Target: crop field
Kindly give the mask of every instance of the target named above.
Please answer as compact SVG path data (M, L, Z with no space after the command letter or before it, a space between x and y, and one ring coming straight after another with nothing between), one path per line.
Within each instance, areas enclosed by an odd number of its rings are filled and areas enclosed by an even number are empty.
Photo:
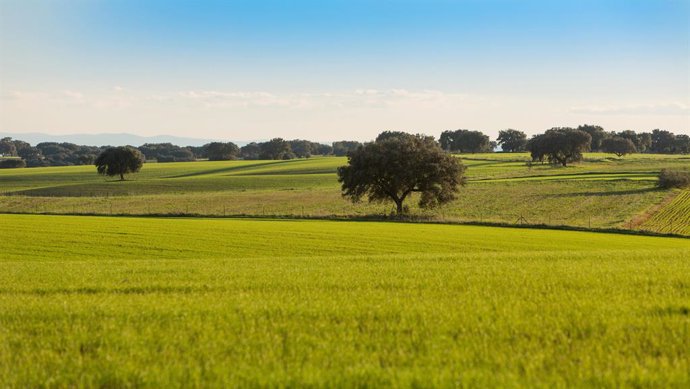
M667 204L663 205L663 207L642 224L642 228L654 231L661 231L687 235L690 235L690 190L678 191L680 192Z
M8 387L147 386L167 387L236 386L512 386L687 387L690 383L690 248L689 239L530 229L405 223L325 221L23 215L0 215L0 382Z
M390 204L351 203L341 198L335 170L346 162L346 158L327 157L285 161L243 161L146 164L140 173L132 175L125 183L99 177L92 166L82 166L0 170L0 212L27 213L118 215L264 216L269 217L353 217L389 215L393 209ZM640 228L644 226L632 222L656 207L668 197L668 191L657 190L655 186L657 174L663 168L688 166L690 160L687 156L641 155L613 158L607 154L587 153L585 162L564 168L538 164L527 164L528 154L493 154L460 155L467 168L468 183L461 190L458 200L439 209L428 211L417 209L414 196L408 203L412 216L443 221L511 223L522 220L529 224L602 228ZM645 228L658 232L670 232L663 225L647 223ZM673 232L685 233L681 226L688 221L671 214L678 227Z

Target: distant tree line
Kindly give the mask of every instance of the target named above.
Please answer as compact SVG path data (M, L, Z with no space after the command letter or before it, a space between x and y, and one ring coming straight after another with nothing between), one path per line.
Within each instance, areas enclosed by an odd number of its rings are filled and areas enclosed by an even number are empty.
M494 152L499 146L503 152L530 152L533 161L564 165L581 160L583 153L588 151L612 153L620 157L632 153L690 154L690 136L657 129L650 132L620 131L606 131L599 125L581 125L576 128L556 127L529 138L525 132L513 128L500 131L495 141L481 131L464 129L443 131L437 141L443 150L453 153L479 153ZM356 141L336 141L329 145L300 139L289 140L275 138L264 142L253 142L241 147L231 142L212 142L202 146L179 146L169 143L147 143L137 148L147 161L168 162L186 162L201 159L216 160L257 160L262 159L283 160L331 155L345 156L366 144ZM69 143L43 142L33 146L26 142L3 137L0 141L0 157L5 157L0 167L91 165L108 146L86 146ZM406 134L399 131L383 131L374 141L380 141ZM9 161L18 157L23 162Z
M248 160L269 159L282 160L331 155L344 156L363 144L356 141L340 141L334 142L330 145L300 139L290 140L285 140L281 138L275 138L265 142L253 142L241 147L231 142L213 142L200 146L191 146L183 147L168 143L147 143L136 148L143 156L146 161L169 162L185 162L206 159L214 161L243 159ZM21 167L88 165L93 165L100 154L113 147L107 146L85 146L68 143L44 142L33 146L26 142L7 137L0 139L0 168Z

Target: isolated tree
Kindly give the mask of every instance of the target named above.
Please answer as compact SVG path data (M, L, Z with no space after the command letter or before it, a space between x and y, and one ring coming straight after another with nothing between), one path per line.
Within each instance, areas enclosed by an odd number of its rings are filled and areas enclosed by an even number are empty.
M212 142L204 146L206 155L210 161L235 160L240 154L240 150L238 146L231 142Z
M137 172L141 169L144 161L144 155L137 149L130 146L122 146L118 147L112 147L108 148L104 151L96 158L95 165L99 174L110 176L119 176L122 181L124 180L124 175Z
M404 211L403 202L414 192L420 193L419 206L423 208L430 208L456 199L457 188L464 183L463 175L465 168L458 159L444 152L432 137L421 135L407 135L405 136L391 137L378 142L369 143L351 152L348 157L348 165L338 168L338 179L342 186L342 195L357 203L366 195L370 202L380 202L389 200L395 203L397 214L401 215Z
M602 141L601 148L602 151L615 154L619 157L629 154L637 152L635 145L630 139L617 136L613 136L615 137L605 139Z
M504 152L524 152L527 144L527 136L524 132L517 130L509 129L499 131L499 135L497 139L497 142L501 147Z
M543 134L532 137L528 142L527 147L531 154L533 161L538 161L543 162L545 156L551 164L559 164L565 167L569 162L577 162L582 160L582 153L589 149L591 141L591 136L587 133L583 131L571 128L562 128L559 127L548 130Z

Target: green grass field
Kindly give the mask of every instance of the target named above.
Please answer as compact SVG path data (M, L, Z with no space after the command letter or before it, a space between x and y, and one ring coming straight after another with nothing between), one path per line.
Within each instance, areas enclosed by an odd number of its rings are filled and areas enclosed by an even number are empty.
M0 215L0 382L7 387L132 387L335 386L548 387L585 386L608 387L688 387L690 376L690 239L578 232L449 225L367 222Z
M286 161L246 161L146 164L140 173L133 175L125 183L99 177L92 166L60 167L0 170L0 212L71 214L254 216L355 217L391 214L391 204L352 204L341 197L335 173L336 168L346 163L346 158L327 157ZM408 203L413 216L444 221L514 223L521 217L531 224L560 225L597 228L630 228L666 232L686 233L686 228L674 227L672 231L657 223L634 223L668 198L670 192L655 189L656 176L661 168L689 166L690 156L634 155L615 159L605 154L587 153L585 162L564 168L538 164L527 166L528 154L492 154L460 155L467 167L468 184L462 189L458 200L439 209L428 211L417 209L414 198ZM675 225L680 226L688 222L680 217Z

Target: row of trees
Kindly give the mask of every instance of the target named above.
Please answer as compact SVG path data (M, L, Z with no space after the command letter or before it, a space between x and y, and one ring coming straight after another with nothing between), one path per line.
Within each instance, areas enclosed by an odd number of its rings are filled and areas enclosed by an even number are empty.
M92 164L100 153L105 148L90 146L84 146L68 143L43 142L33 147L29 143L19 140L14 140L10 138L2 138L0 141L0 156L7 157L18 157L22 159L27 166L56 166Z
M675 134L669 131L656 129L651 132L643 132L639 133L629 130L618 132L613 131L607 132L602 127L593 125L586 125L576 128L588 133L592 139L590 149L592 151L611 152L615 153L616 148L620 148L624 146L631 152L648 153L677 154L685 154L690 153L690 136L683 134ZM634 150L629 146L634 146Z
M611 131L607 132L601 126L591 125L581 125L575 129L590 135L590 142L586 151L615 153L620 156L631 153L649 153L682 154L690 153L690 136L683 134L676 135L669 131L656 129L651 132L636 133L635 131L629 130L619 132ZM529 140L525 132L513 129L506 129L499 132L496 142L492 142L488 136L479 131L466 130L444 131L439 139L442 148L450 152L471 153L492 152L499 145L504 152L521 152L528 151Z
M532 160L542 162L546 159L551 163L565 166L569 163L580 161L584 152L589 151L598 151L616 154L620 157L628 154L640 152L655 153L668 153L685 154L690 153L690 136L682 134L676 135L668 131L656 130L650 133L636 133L632 131L614 132L606 132L598 126L581 126L577 128L559 127L548 130L543 134L536 135L526 141L525 149L531 153Z
M618 132L606 131L601 126L583 125L576 128L559 127L528 139L526 132L513 129L501 130L495 142L480 131L463 129L442 132L439 138L440 147L448 152L461 153L493 152L499 145L504 152L531 152L535 160L563 164L578 160L584 151L595 151L612 153L621 156L632 153L652 153L685 154L690 153L690 136L657 129L650 132L637 133L630 130ZM214 142L198 147L191 146L183 147L169 143L145 144L137 148L148 161L179 162L194 161L198 159L225 160L243 159L247 160L268 159L280 160L325 155L345 156L364 145L356 141L338 141L328 145L301 139L289 140L275 138L265 142L253 142L242 147L230 142ZM86 146L69 143L43 142L33 146L26 142L3 137L0 141L0 157L20 157L27 166L57 166L93 164L96 158L109 147ZM377 140L398 136L404 132L386 131L377 136ZM582 134L588 134L588 142ZM562 150L567 144L570 150ZM554 146L560 152L553 152Z
M147 143L137 148L147 161L168 162L181 162L194 161L198 159L223 160L248 159L246 160L307 158L317 155L329 155L344 156L363 144L355 141L338 141L328 145L306 140L285 140L278 137L266 142L254 142L241 147L231 142L213 142L199 147L191 146L183 147L168 143ZM32 146L26 142L7 137L0 139L0 157L19 157L23 162L14 161L1 165L0 167L21 167L85 165L93 164L98 156L110 147L85 146L68 143L45 142Z

